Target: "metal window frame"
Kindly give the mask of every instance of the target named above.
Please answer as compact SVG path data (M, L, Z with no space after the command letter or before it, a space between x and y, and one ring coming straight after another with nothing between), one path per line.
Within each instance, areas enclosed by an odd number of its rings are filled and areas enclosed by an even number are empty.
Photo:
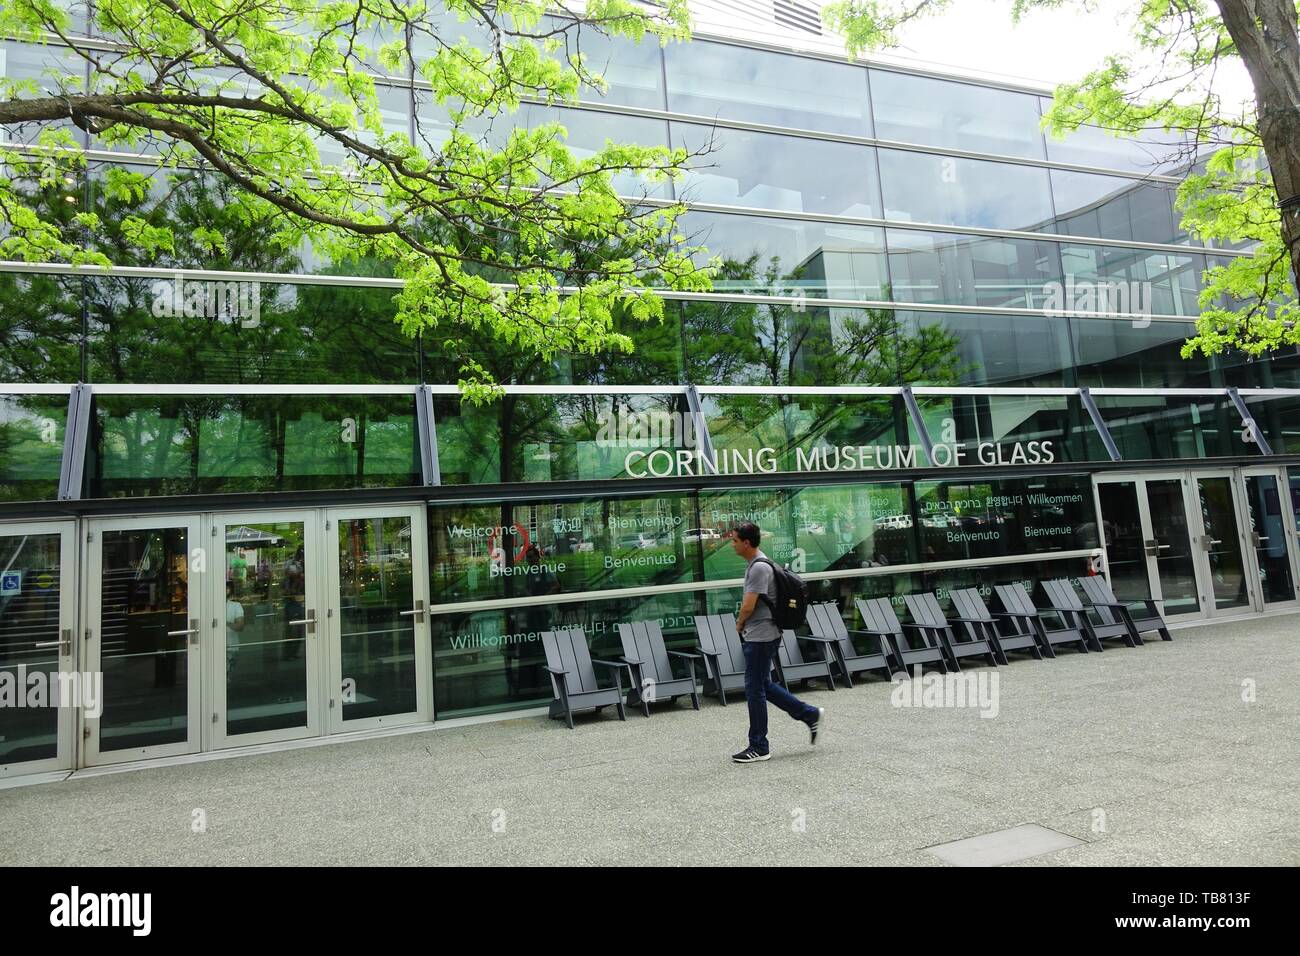
M77 500L82 498L85 468L89 438L90 416L93 398L90 386L83 384L73 385L70 391L61 462L57 497L59 501Z

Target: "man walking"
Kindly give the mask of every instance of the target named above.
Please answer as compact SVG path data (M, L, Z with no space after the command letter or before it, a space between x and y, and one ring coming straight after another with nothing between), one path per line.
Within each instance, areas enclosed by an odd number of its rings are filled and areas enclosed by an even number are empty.
M771 609L777 598L776 578L773 564L758 548L762 533L757 525L749 522L737 526L732 535L733 550L748 561L744 582L743 600L737 622L746 662L745 688L749 714L749 743L747 748L731 757L736 763L749 763L768 760L770 755L767 737L767 700L795 719L808 724L811 743L815 745L824 720L824 709L806 704L771 679L771 667L780 646L781 632L774 619Z

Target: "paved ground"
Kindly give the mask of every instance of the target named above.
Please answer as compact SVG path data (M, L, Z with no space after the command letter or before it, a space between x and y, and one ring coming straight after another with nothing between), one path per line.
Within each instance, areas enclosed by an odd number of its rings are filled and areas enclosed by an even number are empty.
M981 719L978 709L896 708L887 683L806 695L830 713L825 739L813 750L802 727L774 711L772 761L737 767L726 759L745 740L746 708L708 702L698 714L682 704L621 723L604 715L580 722L576 732L539 717L0 791L0 864L67 864L750 863L927 864L939 861L924 848L1023 824L1039 824L1086 842L1027 860L1026 864L1300 864L1300 616L1177 630L1174 642L1036 662L1024 658L999 671L999 716ZM207 833L191 832L194 810L206 811ZM1256 700L1242 701L1251 680Z

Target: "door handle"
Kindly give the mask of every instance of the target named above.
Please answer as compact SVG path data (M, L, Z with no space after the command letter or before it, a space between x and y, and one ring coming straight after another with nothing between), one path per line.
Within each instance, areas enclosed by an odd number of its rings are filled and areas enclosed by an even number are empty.
M298 620L292 620L287 623L292 626L306 625L306 634L314 636L316 623L316 613L315 609L307 609L305 618Z
M190 627L186 629L170 631L166 632L167 636L190 636L190 644L199 644L200 624L198 618L190 619Z
M72 631L69 627L61 630L61 639L57 641L40 642L33 644L34 648L41 648L58 647L60 656L71 656Z
M426 610L423 599L415 601L415 607L410 610L399 612L399 616L419 616L423 618L426 612Z

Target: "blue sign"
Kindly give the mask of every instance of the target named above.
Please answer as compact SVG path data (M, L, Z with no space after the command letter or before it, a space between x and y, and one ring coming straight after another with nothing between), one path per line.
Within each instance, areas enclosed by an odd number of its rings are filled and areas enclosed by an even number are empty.
M19 595L21 593L22 581L22 571L7 571L0 575L0 597L10 597Z

